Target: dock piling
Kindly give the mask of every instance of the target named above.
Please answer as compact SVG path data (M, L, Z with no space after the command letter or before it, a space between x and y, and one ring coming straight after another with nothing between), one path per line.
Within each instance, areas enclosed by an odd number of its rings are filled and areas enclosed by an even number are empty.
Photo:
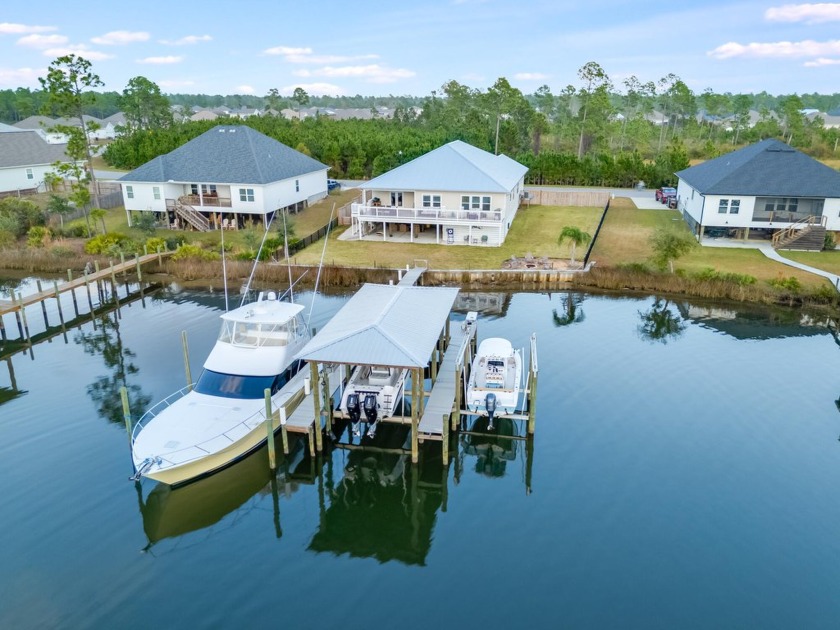
M276 463L275 444L273 422L273 414L270 388L265 388L264 390L266 417L266 424L269 467L272 472L276 470Z
M72 297L74 309L75 317L79 317L79 313L76 295L73 288L70 292ZM72 270L67 268L68 283L72 284L73 280Z
M46 307L45 300L41 300L41 306L46 329L48 329L49 325L47 311ZM42 285L40 280L36 280L37 291L40 295L43 291Z
M449 461L449 414L443 414L442 425L442 455L443 465L446 466Z
M61 326L62 331L66 330L65 329L65 322L61 305L59 293L58 285L56 281L53 282L54 295L57 303L57 307L59 315Z
M289 445L287 427L286 429L287 418L285 406L281 406L279 410L282 442L283 449L284 455L289 455Z
M186 331L182 331L182 344L185 372L187 382L187 386L191 392L193 383L191 375L191 370L190 366L188 344L187 335Z

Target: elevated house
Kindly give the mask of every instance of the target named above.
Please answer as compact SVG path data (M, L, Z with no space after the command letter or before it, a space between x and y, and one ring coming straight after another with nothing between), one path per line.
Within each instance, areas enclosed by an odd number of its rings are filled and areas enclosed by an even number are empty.
M458 245L474 245L497 246L503 243L520 204L524 191L524 178L528 168L506 156L492 154L460 141L453 141L359 186L362 192L361 202L351 205L352 234L357 238L394 238L405 241Z
M267 224L268 216L278 210L297 211L327 195L327 166L247 126L226 125L215 127L171 152L157 157L120 178L126 211L153 212L174 227L190 226L199 230L243 227L246 222L261 221Z
M840 173L780 141L768 139L678 172L677 201L684 218L698 237L724 235L745 238L771 238L775 246L783 248L818 249L822 246L825 230L840 231Z
M44 183L45 175L54 171L54 162L73 162L65 153L66 145L48 144L37 131L14 130L10 131L4 129L0 134L0 197L10 194L26 194L45 190Z

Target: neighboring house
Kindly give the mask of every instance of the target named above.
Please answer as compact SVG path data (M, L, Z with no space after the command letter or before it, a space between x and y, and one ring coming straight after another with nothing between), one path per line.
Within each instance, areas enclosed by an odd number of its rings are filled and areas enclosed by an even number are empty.
M194 121L215 120L220 117L215 113L209 110L202 110L190 116L188 120Z
M69 139L68 135L52 130L57 125L72 127L81 127L81 122L77 117L67 118L59 118L55 119L44 116L31 116L13 125L21 129L37 130L42 132L47 142L54 144L66 144ZM88 130L88 137L92 140L101 140L112 139L116 137L115 125L109 122L110 119L102 120L92 116L84 115L84 119ZM99 128L91 130L92 125Z
M69 162L73 161L66 155L64 145L48 144L36 131L16 130L16 132L0 132L0 194L15 191L33 192L38 189L43 190L44 177L48 173L52 173L54 162Z
M126 211L146 211L166 214L169 223L189 223L199 230L228 226L240 227L246 223L245 219L267 221L267 216L279 209L298 210L327 195L327 166L247 126L226 125L215 127L173 151L152 160L120 178Z
M734 230L742 237L769 235L780 229L813 217L815 222L832 231L840 230L840 173L780 141L768 139L678 172L677 204L687 222L697 235L703 235L707 228Z
M402 240L462 245L500 245L504 240L517 211L524 191L524 178L528 168L506 156L489 153L461 141L453 141L361 185L362 201L351 206L352 233L361 238L375 231L384 241L400 232L406 233Z

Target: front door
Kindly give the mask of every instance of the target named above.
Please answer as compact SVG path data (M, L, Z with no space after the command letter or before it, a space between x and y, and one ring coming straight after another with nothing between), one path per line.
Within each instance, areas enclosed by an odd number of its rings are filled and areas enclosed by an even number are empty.
M390 195L391 199L390 204L391 207L403 207L403 192L391 192Z

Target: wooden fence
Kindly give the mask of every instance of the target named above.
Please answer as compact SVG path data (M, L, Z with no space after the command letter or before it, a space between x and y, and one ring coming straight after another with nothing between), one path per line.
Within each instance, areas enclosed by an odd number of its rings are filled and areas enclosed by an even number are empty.
M603 207L610 200L610 193L601 191L588 191L582 192L555 190L526 189L528 196L528 203L537 205L558 206L593 207Z

